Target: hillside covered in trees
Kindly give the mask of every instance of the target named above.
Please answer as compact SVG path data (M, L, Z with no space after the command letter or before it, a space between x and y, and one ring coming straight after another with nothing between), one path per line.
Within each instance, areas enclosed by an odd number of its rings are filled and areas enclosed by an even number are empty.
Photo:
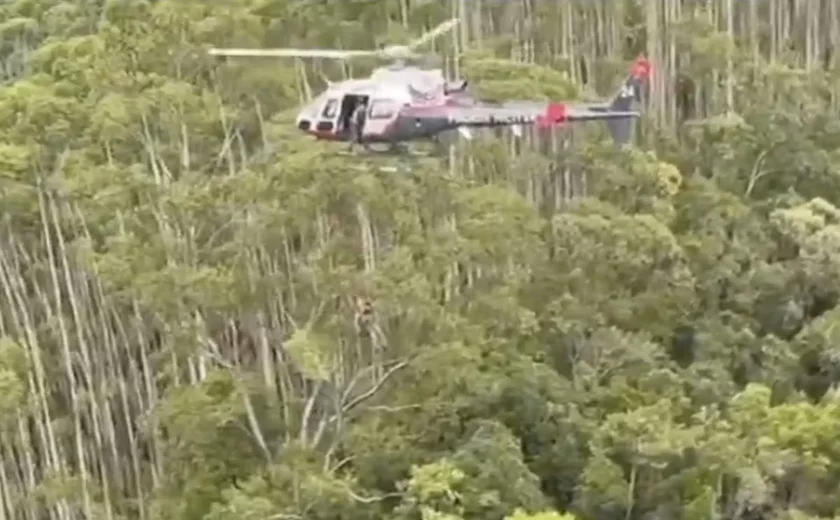
M840 1L800 0L8 0L0 9L0 520L454 520L829 519L840 513L840 165ZM447 158L351 156L298 135L291 122L298 104L323 88L324 80L365 74L372 65L211 59L206 48L300 46L364 48L407 40L454 14L464 19L456 32L435 43L448 69L490 97L606 97L636 55L646 53L657 66L633 148L617 151L596 124L520 145L504 132L453 145Z

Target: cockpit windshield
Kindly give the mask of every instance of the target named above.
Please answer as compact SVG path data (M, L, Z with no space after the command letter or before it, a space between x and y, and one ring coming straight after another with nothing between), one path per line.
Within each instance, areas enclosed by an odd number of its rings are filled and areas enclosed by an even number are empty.
M330 99L326 104L322 112L322 117L330 119L334 118L337 112L338 106L338 101L335 99Z

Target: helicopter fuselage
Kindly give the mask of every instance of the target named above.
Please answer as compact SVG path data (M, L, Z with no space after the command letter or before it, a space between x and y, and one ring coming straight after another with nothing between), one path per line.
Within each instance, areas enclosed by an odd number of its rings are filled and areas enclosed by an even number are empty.
M456 127L442 111L439 117L434 117L435 110L456 103L458 96L466 89L467 81L446 82L441 70L425 70L412 67L377 69L370 78L335 83L301 110L296 121L297 128L321 140L338 141L349 141L355 137L350 124L351 115L361 101L367 104L366 118L362 134L362 142L373 143L395 143L429 138ZM410 117L419 111L424 117Z

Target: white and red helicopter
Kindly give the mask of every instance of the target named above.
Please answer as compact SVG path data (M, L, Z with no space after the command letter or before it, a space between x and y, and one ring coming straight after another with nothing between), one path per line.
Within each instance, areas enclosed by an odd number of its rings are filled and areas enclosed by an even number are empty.
M353 142L354 136L363 144L379 143L388 144L393 151L400 143L423 139L435 140L443 132L456 130L466 138L472 138L472 128L507 126L520 136L524 125L536 125L541 128L572 122L599 120L606 121L613 139L618 144L628 143L632 135L633 120L641 115L632 109L635 101L639 100L651 72L650 61L640 56L633 64L628 76L611 102L597 103L548 102L522 100L491 103L478 100L467 93L467 79L447 80L441 69L429 69L405 64L409 60L422 59L429 56L415 54L415 49L454 27L459 19L453 19L443 23L408 45L386 47L380 50L271 49L210 49L210 55L229 57L286 57L346 60L364 57L374 57L393 61L392 65L375 69L369 77L330 83L327 90L303 107L295 119L297 128L322 140ZM350 121L355 109L363 101L367 104L365 120L360 132L354 134Z

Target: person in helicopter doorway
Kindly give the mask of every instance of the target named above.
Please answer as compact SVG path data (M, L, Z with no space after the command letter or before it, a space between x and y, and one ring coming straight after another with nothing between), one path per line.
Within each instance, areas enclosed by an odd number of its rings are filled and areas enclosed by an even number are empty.
M358 144L364 147L363 138L364 125L366 121L367 109L368 108L366 99L361 99L355 108L351 116L351 140L349 150L353 151L354 144Z

